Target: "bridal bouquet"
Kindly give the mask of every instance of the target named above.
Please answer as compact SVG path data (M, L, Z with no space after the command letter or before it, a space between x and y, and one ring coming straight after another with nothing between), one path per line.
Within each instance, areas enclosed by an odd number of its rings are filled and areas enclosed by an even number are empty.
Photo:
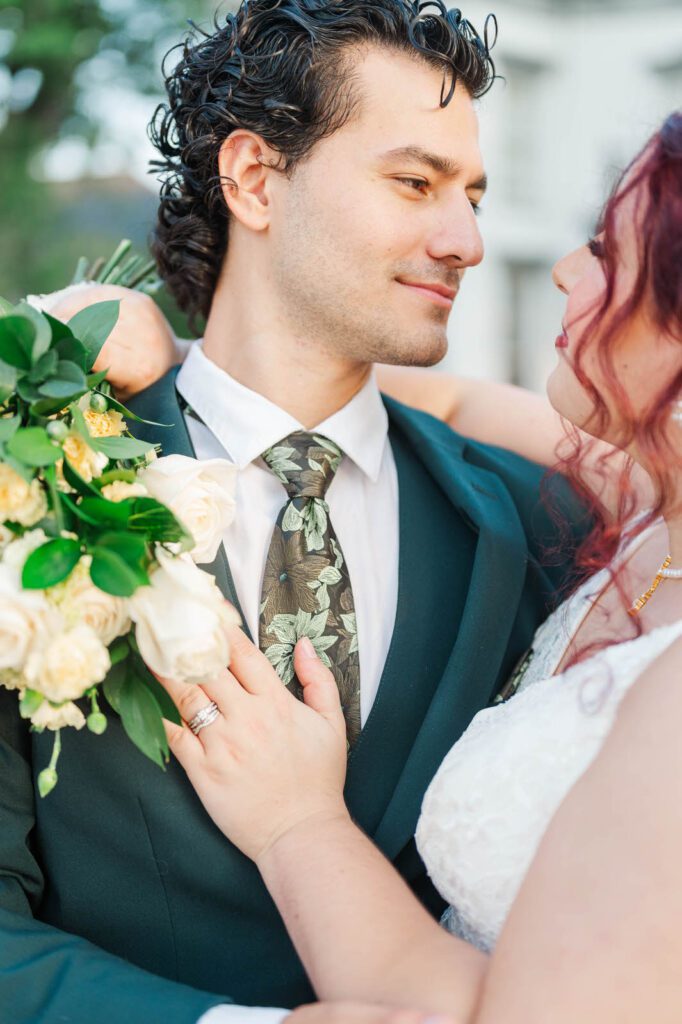
M229 663L227 632L237 615L224 600L212 576L197 566L215 558L223 531L233 517L234 466L223 460L197 461L177 454L158 459L155 445L131 437L126 420L140 420L114 398L104 372L94 373L92 367L117 318L119 302L102 302L84 309L66 324L24 302L14 305L0 299L0 686L16 692L21 714L34 730L55 732L51 762L39 773L39 791L43 797L56 786L61 727L86 728L100 736L108 724L99 702L101 692L120 718L128 737L161 768L170 756L161 717L180 722L177 711L152 672L196 683Z

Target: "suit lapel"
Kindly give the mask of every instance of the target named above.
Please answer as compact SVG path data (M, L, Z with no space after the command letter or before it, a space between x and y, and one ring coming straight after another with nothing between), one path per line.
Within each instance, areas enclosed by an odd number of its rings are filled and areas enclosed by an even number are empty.
M141 418L163 423L169 426L152 426L144 423L128 422L129 428L134 435L143 440L161 444L162 455L179 454L196 459L196 455L179 400L175 384L179 367L175 366L151 386L133 397L128 403L128 408ZM237 594L229 563L222 543L214 561L201 567L213 575L222 593L234 605L242 620L242 627L250 638L250 633Z
M399 430L448 499L454 511L475 535L472 568L451 654L411 748L401 750L402 764L398 779L384 806L385 810L373 834L390 858L396 855L413 834L425 789L443 758L477 712L489 702L495 690L521 597L526 573L527 551L525 536L513 502L496 475L466 463L466 444L441 423L421 416L390 400L385 400L393 428ZM396 625L408 634L399 643L413 646L428 643L428 638L416 635L409 622L403 623L399 614ZM405 685L396 677L382 679L382 686ZM411 559L410 553L401 549L400 560ZM445 608L443 614L451 614L453 610Z

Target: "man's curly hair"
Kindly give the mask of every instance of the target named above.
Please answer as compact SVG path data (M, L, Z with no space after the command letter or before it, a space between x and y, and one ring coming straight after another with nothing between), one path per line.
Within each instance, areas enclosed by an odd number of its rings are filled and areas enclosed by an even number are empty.
M450 10L439 0L245 0L236 14L228 14L211 35L196 28L181 45L181 59L164 79L169 103L159 105L150 126L150 136L162 159L151 162L162 183L157 223L151 244L160 274L193 327L208 313L228 243L229 210L224 200L218 166L219 153L225 139L238 127L252 131L279 153L278 169L289 175L319 141L343 127L358 106L351 56L361 47L371 45L409 54L444 72L440 103L447 106L459 81L474 99L485 94L496 76L485 28L483 40L458 9Z

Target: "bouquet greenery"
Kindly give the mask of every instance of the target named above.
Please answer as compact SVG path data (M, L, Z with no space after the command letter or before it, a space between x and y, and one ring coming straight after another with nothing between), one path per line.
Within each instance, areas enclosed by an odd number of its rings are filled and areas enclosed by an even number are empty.
M116 399L103 371L94 373L93 365L116 322L119 302L108 301L89 306L65 323L23 301L14 305L0 298L0 685L17 693L21 715L36 729L55 733L52 761L39 775L39 791L43 797L56 785L61 727L84 728L101 735L108 724L99 702L100 692L119 717L128 736L144 754L163 767L169 754L162 718L179 721L178 713L154 673L197 682L228 664L227 630L235 618L210 575L195 563L212 561L233 511L233 466L222 460L198 461L177 455L157 458L158 446L132 437L126 422L140 419ZM89 278L137 286L150 284L149 266L121 264L129 243L123 243L111 259L89 273ZM83 280L87 270L81 263L77 276Z

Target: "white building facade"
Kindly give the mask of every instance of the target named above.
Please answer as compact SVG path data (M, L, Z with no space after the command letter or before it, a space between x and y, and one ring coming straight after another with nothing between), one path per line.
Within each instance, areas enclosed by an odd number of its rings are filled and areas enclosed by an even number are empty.
M616 177L667 114L682 107L682 0L671 3L643 2L513 2L509 0L467 0L462 12L480 31L491 8L499 21L499 41L493 52L498 72L504 77L480 103L481 143L490 183L480 222L487 250L483 264L468 272L451 318L450 349L443 366L468 376L508 380L540 391L555 360L554 341L560 331L564 300L551 281L551 267L558 257L585 242L591 234L603 202Z

